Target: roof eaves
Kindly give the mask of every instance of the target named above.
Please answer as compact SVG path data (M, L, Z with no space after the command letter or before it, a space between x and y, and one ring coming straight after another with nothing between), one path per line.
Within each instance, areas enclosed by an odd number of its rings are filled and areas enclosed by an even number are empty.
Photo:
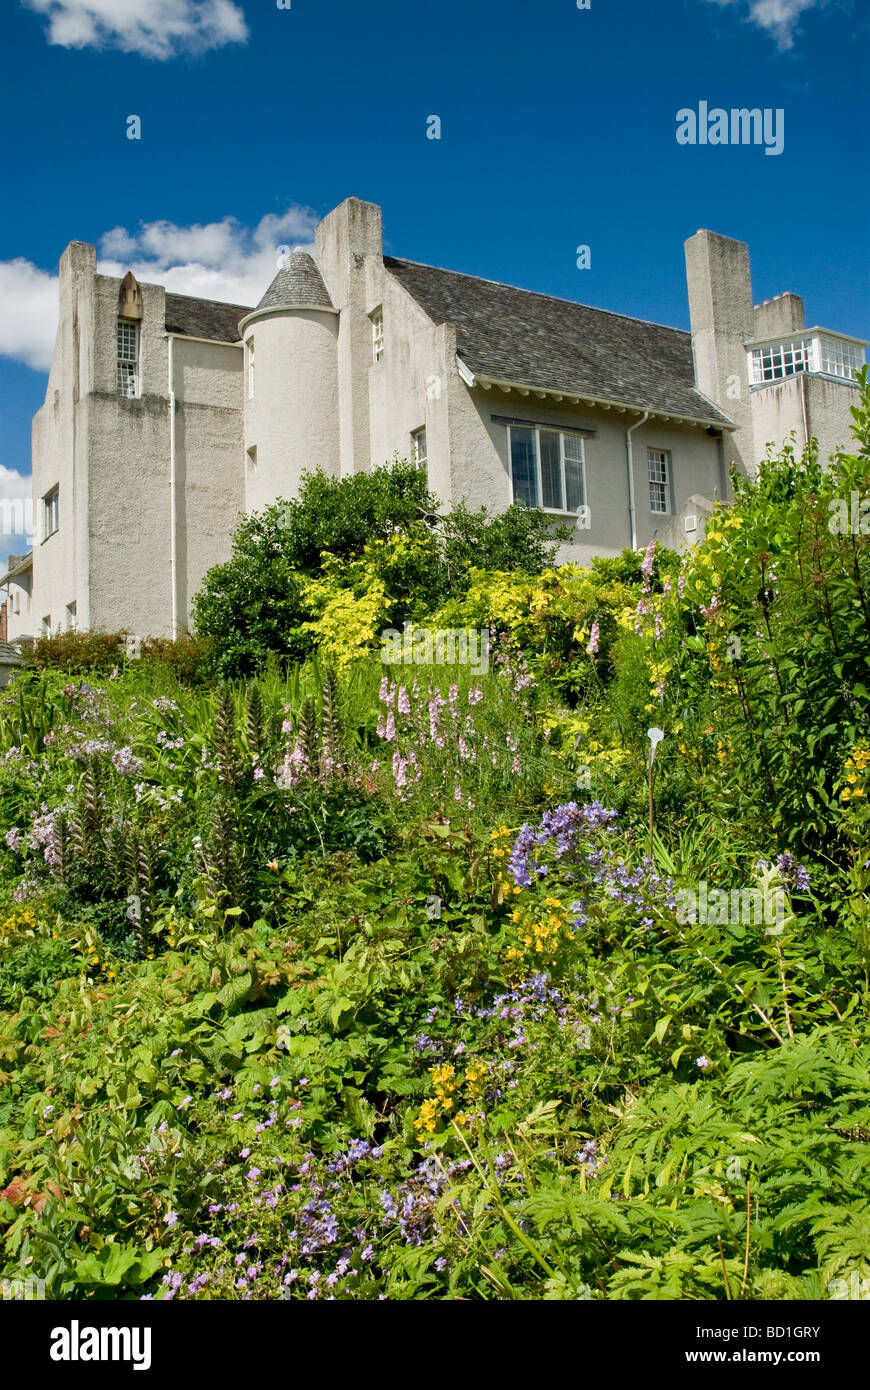
M32 551L30 551L24 559L18 564L8 569L0 578L0 586L6 584L11 578L24 573L32 568Z
M501 380L473 371L457 355L457 365L460 375L469 387L477 385L486 391L495 388L508 392L514 391L523 396L534 396L540 399L550 398L558 402L565 401L574 405L584 404L623 414L629 411L643 413L647 411L649 419L681 422L716 428L733 430L738 427L724 415L714 416L691 415L675 410L668 410L608 399L567 389L561 390Z

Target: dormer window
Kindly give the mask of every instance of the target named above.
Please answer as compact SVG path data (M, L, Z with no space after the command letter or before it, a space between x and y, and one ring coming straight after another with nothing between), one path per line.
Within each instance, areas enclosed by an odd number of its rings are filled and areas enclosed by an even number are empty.
M384 355L384 328L383 311L379 308L370 315L372 330L373 362L377 363L382 360Z
M116 374L117 394L127 398L136 398L139 394L138 354L139 350L139 326L135 321L119 320L117 324L117 357Z

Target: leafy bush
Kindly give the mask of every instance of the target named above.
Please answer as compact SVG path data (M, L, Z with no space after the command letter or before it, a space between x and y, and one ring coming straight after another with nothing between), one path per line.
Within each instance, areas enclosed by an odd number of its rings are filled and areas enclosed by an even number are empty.
M353 518L327 484L317 483L335 550L298 578L297 635L338 656L341 622L354 637L351 659L285 667L273 654L254 679L187 684L164 661L125 662L100 683L50 669L25 671L0 698L0 1276L44 1278L50 1298L256 1299L807 1300L865 1296L870 1286L870 741L866 712L868 536L827 527L839 497L866 493L870 392L862 382L858 449L823 474L811 456L773 460L713 517L704 543L681 558L660 551L532 573L467 566L422 609L422 575L447 554L409 481L403 527L387 532L392 482L359 485L385 534L353 541ZM406 605L434 626L493 626L488 671L457 664L386 667L366 651L369 634ZM300 553L314 554L313 519L298 518Z
M89 631L71 630L38 638L28 646L25 653L27 666L39 670L58 667L71 674L75 674L87 671L108 671L119 664L125 655L127 636L126 632L109 633L95 630Z
M184 686L205 683L211 651L211 642L208 638L184 635L176 639L156 638L150 637L143 640L140 647L140 659L161 664L168 668Z
M273 653L284 660L306 658L324 634L318 624L328 606L336 622L352 622L358 636L371 642L376 623L397 625L430 612L441 599L466 591L472 564L491 563L507 569L534 573L552 561L560 532L553 534L543 513L516 505L492 519L483 508L473 513L463 505L440 517L422 471L405 462L336 480L315 472L303 476L298 499L274 504L243 519L234 535L232 560L209 571L193 605L196 630L213 641L212 671L225 678L254 674ZM363 601L369 609L364 623L352 621L352 609Z

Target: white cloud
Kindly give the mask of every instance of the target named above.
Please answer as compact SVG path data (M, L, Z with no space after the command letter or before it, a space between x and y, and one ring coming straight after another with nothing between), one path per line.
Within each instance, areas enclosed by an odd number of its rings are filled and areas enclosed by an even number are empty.
M10 501L31 498L31 480L29 475L25 476L16 470L0 465L0 500Z
M312 245L317 216L310 209L292 206L281 215L266 214L252 230L230 217L209 224L182 226L163 220L145 224L132 233L117 227L100 240L99 272L119 276L131 269L138 280L163 284L170 291L241 304L256 304L276 274L278 246Z
M48 17L47 39L50 44L71 48L114 48L165 61L182 52L199 53L234 43L244 43L249 35L243 12L233 0L23 0L25 6Z
M57 323L57 278L22 258L0 263L0 354L11 357L35 369L44 370L50 365Z
M230 217L205 225L182 226L163 220L143 224L132 232L117 226L100 237L98 272L119 277L131 269L139 281L163 284L169 291L240 304L256 305L278 270L278 246L311 245L317 218L312 209L291 205L283 214L266 214L253 229ZM45 371L51 364L57 321L57 278L22 258L0 263L0 354Z
M33 525L32 478L16 470L0 465L0 540L8 543L9 549L0 562L0 573L6 570L8 553L22 554L32 547L34 534L28 528ZM18 525L24 529L18 530Z
M742 8L746 6L748 20L768 32L773 37L780 51L787 51L793 47L801 16L806 11L816 8L823 8L828 0L712 0L721 6L738 5Z

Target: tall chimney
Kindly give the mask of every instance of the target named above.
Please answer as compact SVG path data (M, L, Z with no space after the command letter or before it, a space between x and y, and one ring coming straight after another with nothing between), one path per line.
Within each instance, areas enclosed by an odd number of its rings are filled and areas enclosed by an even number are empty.
M725 439L726 463L737 462L743 471L754 472L752 420L745 343L754 336L755 320L752 298L748 248L746 244L708 230L700 230L685 242L687 280L696 381L697 388L720 408L739 428L734 432L728 432Z
M339 443L341 475L372 470L369 399L369 367L372 360L372 312L380 307L383 292L382 215L380 206L350 197L329 213L316 227L316 261L334 306L339 310L338 357Z

